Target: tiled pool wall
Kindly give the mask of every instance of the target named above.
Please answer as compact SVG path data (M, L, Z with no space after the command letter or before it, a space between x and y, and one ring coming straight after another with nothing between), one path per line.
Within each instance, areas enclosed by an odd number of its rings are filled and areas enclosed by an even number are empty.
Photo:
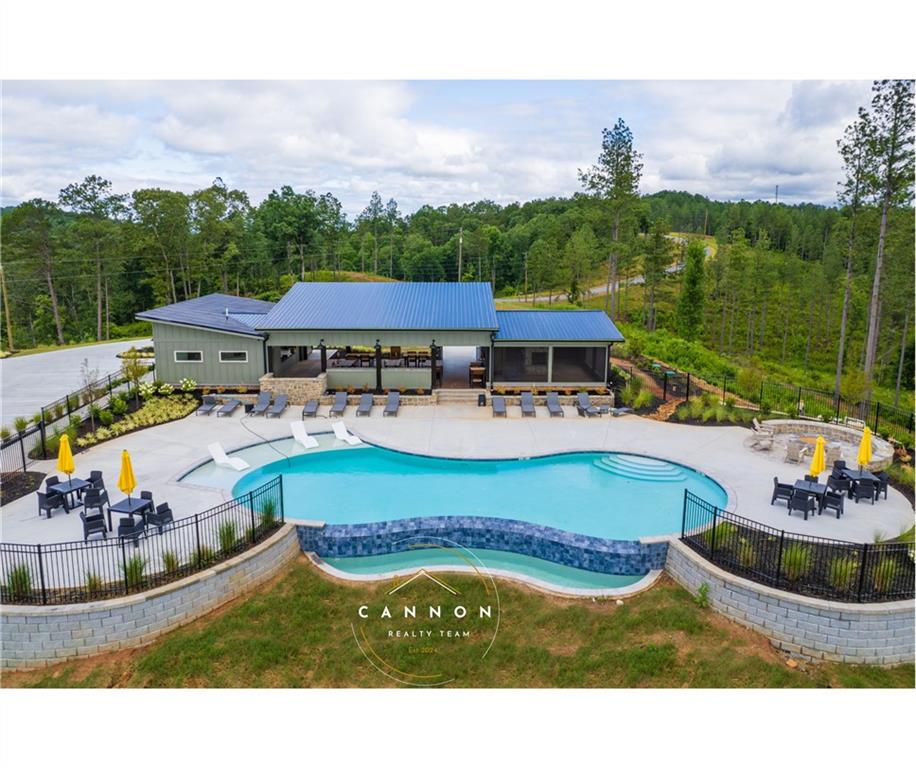
M616 575L638 575L663 568L667 557L667 540L651 542L609 540L571 533L548 527L518 521L483 517L457 516L439 516L360 524L335 525L319 524L297 526L300 547L305 552L314 552L322 557L351 557L402 552L415 547L423 538L448 540L465 547L513 552L581 569Z

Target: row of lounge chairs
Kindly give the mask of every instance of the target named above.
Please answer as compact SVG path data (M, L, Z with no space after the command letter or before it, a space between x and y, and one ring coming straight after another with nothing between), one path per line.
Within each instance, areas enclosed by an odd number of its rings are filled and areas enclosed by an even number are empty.
M618 416L631 412L630 408L611 408L605 405L599 406L592 404L588 394L583 392L578 394L576 404L577 413L583 417L597 417L603 414ZM565 413L559 401L559 392L549 392L546 397L546 406L550 417L564 417ZM520 409L523 417L536 417L536 410L532 394L528 392L522 392L520 398ZM507 416L505 397L496 395L492 397L492 411L494 417L503 417Z
M328 415L334 417L342 417L348 405L348 396L346 392L338 391L335 396ZM400 394L398 390L393 390L388 393L382 416L397 416L400 406ZM356 412L356 416L370 416L374 405L374 396L365 392L360 397ZM308 415L317 415L317 401L313 401L315 405L315 412ZM303 416L307 415L303 410Z
M251 411L251 416L263 415L267 417L280 416L288 406L288 396L282 394L277 396L276 400L271 403L271 392L261 392ZM197 410L195 415L206 416L215 411L217 416L231 416L242 404L240 400L233 398L220 405L219 401L214 396L204 396L201 406Z

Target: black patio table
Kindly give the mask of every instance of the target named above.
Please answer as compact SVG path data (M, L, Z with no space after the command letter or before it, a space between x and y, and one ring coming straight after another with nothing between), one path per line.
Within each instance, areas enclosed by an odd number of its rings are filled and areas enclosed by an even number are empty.
M824 496L828 488L825 484L822 484L804 480L797 480L794 484L794 488L816 496L818 500L818 511L820 511Z
M867 470L842 469L841 474L852 481L858 481L864 479L870 480L876 483L880 483L880 479L872 473Z
M109 531L113 531L111 513L125 514L129 515L132 521L134 513L143 514L147 508L152 506L151 500L137 497L128 497L115 504L108 505L108 527Z
M64 482L49 486L49 490L59 493L67 498L67 509L75 509L82 506L81 502L72 500L73 494L79 494L91 484L83 479L75 478Z

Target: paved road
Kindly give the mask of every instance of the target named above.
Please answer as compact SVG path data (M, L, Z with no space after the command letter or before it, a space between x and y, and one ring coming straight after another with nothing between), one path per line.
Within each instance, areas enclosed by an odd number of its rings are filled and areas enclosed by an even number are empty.
M84 359L89 361L89 368L98 368L100 377L119 370L121 361L116 355L134 346L138 347L151 344L151 340L137 340L112 342L60 350L0 360L0 390L2 397L0 404L0 422L9 427L17 416L31 417L43 406L81 387L82 383L80 368Z

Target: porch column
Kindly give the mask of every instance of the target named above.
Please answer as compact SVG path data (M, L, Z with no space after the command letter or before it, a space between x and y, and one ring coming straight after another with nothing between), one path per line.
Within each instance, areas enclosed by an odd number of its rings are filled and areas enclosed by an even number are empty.
M431 365L430 392L431 394L435 387L436 355L437 348L435 344L435 340L433 338L430 348L430 359Z
M495 347L494 343L495 339L495 334L491 332L490 337L489 355L488 364L488 388L493 389L494 356L495 352Z
M382 394L382 348L380 344L380 340L377 339L375 345L376 384L376 394Z
M322 373L326 372L327 368L327 363L326 346L323 339L321 339L319 344L320 354L321 371Z
M548 347L548 363L547 382L552 384L553 380L553 373L552 369L553 363L553 352L554 348L552 345Z

